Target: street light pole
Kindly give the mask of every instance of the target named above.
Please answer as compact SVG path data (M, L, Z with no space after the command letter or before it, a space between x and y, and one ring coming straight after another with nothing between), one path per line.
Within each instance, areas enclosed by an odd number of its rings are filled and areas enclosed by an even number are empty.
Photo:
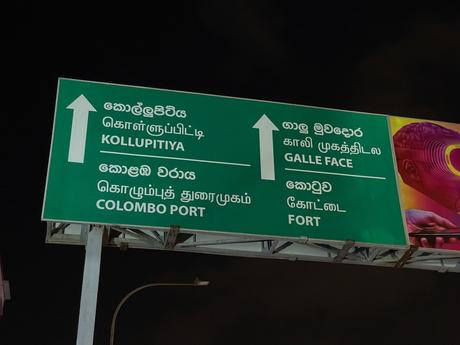
M111 324L110 341L110 345L113 345L114 340L115 326L116 321L119 311L126 301L133 295L138 292L147 288L161 286L192 286L196 287L209 285L210 281L200 281L197 277L193 283L151 283L143 285L134 289L125 295L122 299L118 304L113 315Z

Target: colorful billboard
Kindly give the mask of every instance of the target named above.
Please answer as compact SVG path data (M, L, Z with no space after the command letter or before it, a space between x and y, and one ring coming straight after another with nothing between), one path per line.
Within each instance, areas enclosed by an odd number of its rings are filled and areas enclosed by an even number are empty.
M397 167L400 183L400 195L405 214L408 233L411 244L426 248L432 248L448 250L460 250L460 124L398 117L390 118Z

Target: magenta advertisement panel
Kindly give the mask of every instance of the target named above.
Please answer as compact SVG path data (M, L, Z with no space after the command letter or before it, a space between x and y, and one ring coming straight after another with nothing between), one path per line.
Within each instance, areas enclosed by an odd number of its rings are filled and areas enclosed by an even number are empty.
M436 121L421 120L399 117L391 117L390 120L400 185L400 195L405 214L410 243L421 247L460 251L460 124L456 124Z

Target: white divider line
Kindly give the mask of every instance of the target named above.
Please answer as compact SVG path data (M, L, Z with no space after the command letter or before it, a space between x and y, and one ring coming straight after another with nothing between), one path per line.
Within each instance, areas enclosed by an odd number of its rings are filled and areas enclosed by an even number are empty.
M249 164L230 162L220 161L204 160L188 158L175 157L154 155L140 154L121 152L109 151L101 150L100 153L119 155L131 156L140 157L151 158L166 159L173 160L190 161L194 162L207 163L225 165L240 166L248 167L252 166Z
M344 176L362 178L369 179L373 179L386 180L386 177L374 176L362 175L350 174L340 173L328 172L309 170L299 169L289 168L285 168L285 170L290 171L302 172L309 173L323 174Z

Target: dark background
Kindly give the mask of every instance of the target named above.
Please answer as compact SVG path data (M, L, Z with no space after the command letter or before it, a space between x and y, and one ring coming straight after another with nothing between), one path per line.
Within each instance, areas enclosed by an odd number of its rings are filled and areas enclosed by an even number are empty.
M446 5L435 8L338 6L332 3L309 5L286 1L235 1L227 3L218 1L156 2L142 6L130 4L100 6L61 2L48 9L20 4L3 14L10 22L3 47L4 67L2 138L3 167L2 190L3 225L0 240L0 251L6 276L11 284L13 299L6 304L6 316L0 321L0 344L75 344L84 256L84 247L45 244L45 224L40 219L52 127L57 78L64 77L225 95L369 112L460 122L458 100L460 72L460 13L458 8ZM132 298L121 311L118 321L116 344L400 344L408 342L419 344L459 344L460 274L306 262L293 262L129 249L126 253L112 248L103 249L95 344L108 344L110 322L116 303L131 289L149 282L190 282L197 276L212 281L209 287L197 289L164 287L147 290Z

